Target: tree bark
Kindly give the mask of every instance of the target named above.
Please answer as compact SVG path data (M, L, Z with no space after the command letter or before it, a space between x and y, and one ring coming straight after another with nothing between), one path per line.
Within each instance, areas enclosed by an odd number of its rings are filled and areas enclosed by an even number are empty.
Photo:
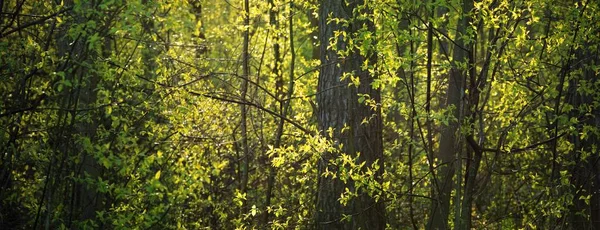
M600 166L598 165L600 161L600 155L594 146L600 146L600 138L597 133L585 129L586 126L597 130L600 125L600 109L598 105L595 105L594 98L598 97L598 91L588 91L589 87L597 84L598 75L592 68L600 64L600 55L597 50L587 49L580 49L574 52L577 60L574 65L574 69L581 70L581 74L576 74L573 78L569 80L569 85L566 97L566 103L570 104L574 109L569 113L569 117L578 119L583 124L579 124L575 127L577 131L567 139L574 145L569 155L571 162L574 164L568 168L570 173L570 181L573 186L572 191L573 195L572 204L570 208L570 217L569 221L571 229L600 229L600 194L597 193L600 191ZM593 43L584 38L584 47L590 47ZM589 199L586 203L585 199Z
M243 161L241 167L241 171L240 192L244 194L247 192L247 186L249 178L249 170L251 158L248 144L247 125L247 117L248 109L246 104L240 104L240 109L241 119L240 123L241 135L241 147L243 154ZM242 69L243 67L242 74L241 93L240 98L244 103L246 100L248 89L248 81L250 69L249 64L249 0L244 0L244 21L245 29L243 33ZM242 215L248 212L247 202L245 200L242 209Z
M449 75L447 93L447 100L446 105L453 108L452 113L453 119L450 120L448 126L442 127L438 157L439 161L437 174L439 179L438 183L433 183L439 187L434 190L431 213L428 229L448 229L448 219L450 211L450 205L451 193L454 185L453 178L455 173L459 173L458 178L462 169L461 161L462 153L462 147L459 128L462 122L463 112L463 100L465 89L465 75L464 70L460 69L458 63L464 63L467 59L468 52L465 48L465 42L462 36L466 34L466 29L469 23L469 16L465 14L470 12L473 4L472 0L464 0L461 13L461 19L457 25L457 29L453 51L452 68ZM460 198L460 189L457 189L456 197ZM460 215L457 208L457 220ZM458 183L456 187L461 187ZM454 226L459 226L457 222Z
M368 55L361 55L355 47L348 47L348 37L337 37L334 47L328 48L330 41L335 35L335 31L343 31L350 36L364 26L368 28L368 32L374 32L374 23L365 19L353 19L353 13L358 6L364 6L364 1L357 1L347 4L343 0L321 1L319 16L320 39L321 51L320 49L322 67L319 76L317 99L318 105L318 125L321 135L329 137L328 130L333 130L332 140L337 146L342 146L341 150L353 157L358 156L358 164L364 162L367 168L377 161L379 169L376 173L376 180L380 181L383 168L383 156L381 112L379 108L374 108L359 102L359 94L365 95L376 102L380 103L380 93L378 89L372 88L373 76L369 72L361 67L366 60L370 64L377 62L374 52L370 51ZM355 182L350 181L344 184L339 178L339 169L332 162L339 158L338 153L325 152L318 162L319 176L316 206L316 229L385 229L385 206L382 201L369 196L364 189L357 191L358 197L353 198L346 207L339 203L340 194L346 190L355 191ZM360 84L349 86L351 82L348 78L341 78L345 72L359 79ZM329 19L333 18L349 20L349 24L345 26ZM339 50L348 50L350 55L343 57L337 54ZM326 170L335 174L336 178L322 175ZM372 13L367 9L363 8L359 10L368 13ZM351 216L348 220L342 220L345 216ZM343 127L349 129L342 132Z

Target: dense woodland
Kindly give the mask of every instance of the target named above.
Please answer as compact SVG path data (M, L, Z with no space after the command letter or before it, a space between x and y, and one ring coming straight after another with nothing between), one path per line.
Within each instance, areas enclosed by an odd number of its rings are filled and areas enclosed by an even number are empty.
M0 0L0 229L600 229L600 12L599 0L177 0L161 1L142 0Z

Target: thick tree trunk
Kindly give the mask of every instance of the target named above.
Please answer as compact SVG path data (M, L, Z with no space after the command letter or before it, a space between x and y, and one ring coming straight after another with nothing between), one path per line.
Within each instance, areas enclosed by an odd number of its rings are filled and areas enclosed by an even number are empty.
M335 31L345 31L348 36L365 26L370 32L374 32L374 24L366 20L353 19L346 27L329 19L333 18L350 19L356 6L364 6L364 1L357 1L347 6L343 0L322 1L320 8L320 19L319 23L320 31L321 57L322 67L320 72L317 98L318 106L318 122L321 135L328 136L328 130L333 129L332 141L342 148L343 152L355 157L360 153L357 164L364 162L367 168L377 161L380 167L376 174L376 180L380 180L383 167L382 125L380 109L371 107L359 102L359 94L363 94L376 101L380 102L380 94L378 89L373 89L371 85L373 78L368 71L361 68L364 62L368 60L369 64L376 63L376 57L373 52L367 56L360 55L356 49L348 46L347 37L338 37L334 47L327 49ZM318 164L319 172L319 178L316 207L316 229L385 229L384 205L382 200L377 201L363 189L357 191L358 197L352 199L345 207L339 202L340 194L346 190L355 191L355 182L342 182L339 177L323 176L323 172L328 171L339 176L339 168L331 163L339 157L337 153L327 152L322 155ZM351 74L359 79L360 84L349 86L350 78L341 79L344 73ZM347 50L351 50L349 56L343 58L338 55L336 50ZM345 215L349 216L348 220L341 220ZM349 129L342 132L343 127Z
M572 105L575 109L570 112L569 116L579 119L583 124L576 127L578 131L569 137L569 141L573 144L573 150L570 155L573 166L569 167L571 184L573 185L573 203L570 209L570 221L572 229L600 229L600 193L600 180L599 175L600 173L598 164L600 156L594 146L600 146L600 137L592 132L584 129L585 126L590 127L600 127L600 108L594 104L593 98L597 97L597 92L591 93L585 90L577 90L580 88L586 88L597 84L597 74L589 67L596 66L600 63L598 54L593 51L585 50L587 51L580 50L575 53L579 61L575 68L580 69L582 74L569 81L569 88L566 96L567 102ZM582 138L581 134L586 134L586 138ZM589 108L589 110L579 110L582 108ZM589 199L588 203L584 199Z
M87 19L84 15L77 13L74 24L68 23L58 31L62 31L57 35L57 49L61 56L66 56L70 55L77 61L72 63L66 63L63 68L65 69L72 68L74 73L66 75L74 82L74 87L68 92L74 101L67 103L74 110L80 107L86 107L94 104L97 98L97 93L96 89L100 80L98 75L90 72L89 69L83 66L77 66L76 62L89 62L99 56L106 59L109 55L110 49L110 43L106 41L103 45L103 52L100 54L95 53L86 48L85 43L86 39L81 39L75 42L63 37L67 33L67 29L78 23L84 23ZM81 182L73 181L70 190L70 200L63 200L66 207L69 207L69 214L66 226L70 228L73 223L77 221L96 221L96 212L102 208L103 196L93 185L88 182ZM71 164L67 159L63 159L67 163L62 163L63 167L69 167L81 179L88 177L94 180L102 176L102 170L93 153L85 152L85 147L76 143L64 145L66 149L64 152L66 157L72 154L79 159L79 163ZM66 142L73 142L74 134L78 134L91 140L95 140L99 119L91 110L86 113L78 114L71 112L71 126L65 130ZM58 171L57 178L63 178L61 170L55 169ZM91 120L85 120L80 117L90 116ZM84 7L92 8L92 5L83 4ZM55 182L55 187L59 187L59 184L64 182ZM74 5L73 2L67 1L67 5ZM52 218L53 213L49 213L47 218Z

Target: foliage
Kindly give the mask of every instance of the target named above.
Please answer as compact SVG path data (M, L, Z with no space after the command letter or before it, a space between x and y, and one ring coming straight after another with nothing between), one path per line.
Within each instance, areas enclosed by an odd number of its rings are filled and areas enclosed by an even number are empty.
M1 1L0 35L0 229L255 229L309 229L314 228L316 191L322 178L336 177L355 186L338 195L342 206L359 197L359 189L384 202L388 229L427 228L434 209L440 169L448 165L453 170L450 214L444 224L448 227L484 229L493 228L588 229L600 220L600 186L598 166L600 139L600 84L597 80L600 67L600 3L591 0L571 1L547 0L521 1L495 0L472 1L473 9L464 13L462 6L470 0L394 1L367 1L348 14L353 18L336 18L319 12L320 0L250 1L247 15L243 0L231 1L184 0L165 1L81 0L53 1ZM346 130L318 130L317 88L323 50L319 50L318 18L349 27L368 21L374 23L374 30L365 27L337 31L326 47L337 52L343 63L353 54L377 54L376 63L362 62L360 68L374 76L369 86L381 92L381 102L367 94L355 95L359 103L382 112L383 158L372 165L361 161L359 155L348 154L333 137ZM457 153L449 165L439 159L442 132L456 123ZM459 104L448 103L450 77L455 69L464 77ZM331 162L338 171L318 173L318 165L325 152L338 154ZM360 87L361 79L348 72L340 80L350 82L343 87ZM245 59L243 32L248 31L248 55ZM463 20L469 19L464 33L455 33ZM465 50L465 60L456 60L453 54ZM375 176L381 164L383 170L382 181ZM248 62L249 74L244 73L243 61Z

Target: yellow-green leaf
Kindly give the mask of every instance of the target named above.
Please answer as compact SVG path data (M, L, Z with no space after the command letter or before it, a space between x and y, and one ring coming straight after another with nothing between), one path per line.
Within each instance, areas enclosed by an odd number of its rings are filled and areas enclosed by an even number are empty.
M154 177L154 179L158 180L159 179L160 179L161 174L161 170L160 170L158 171L157 171Z

